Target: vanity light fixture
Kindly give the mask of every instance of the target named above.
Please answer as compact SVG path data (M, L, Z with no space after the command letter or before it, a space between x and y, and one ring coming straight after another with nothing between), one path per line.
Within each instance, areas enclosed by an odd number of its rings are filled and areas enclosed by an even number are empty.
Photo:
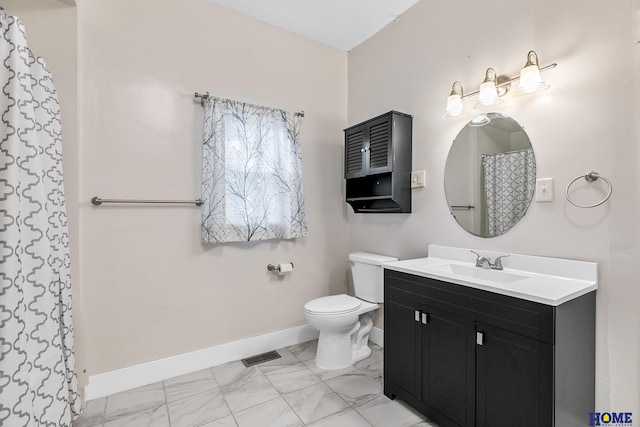
M447 104L446 108L445 117L452 117L459 116L462 112L464 110L464 106L462 102L463 91L461 83L457 81L453 83L451 93L447 99Z
M496 72L493 68L486 69L485 79L478 90L465 94L463 93L461 83L458 81L454 82L451 93L447 99L446 113L442 117L455 117L461 114L464 109L463 99L474 95L478 95L478 102L475 107L481 107L493 105L504 101L500 98L508 92L512 82L520 80L519 86L516 92L517 95L531 93L549 88L549 85L540 77L540 72L557 67L557 63L553 63L541 68L539 66L537 53L531 49L527 56L527 61L519 76L512 77L504 76L498 76Z

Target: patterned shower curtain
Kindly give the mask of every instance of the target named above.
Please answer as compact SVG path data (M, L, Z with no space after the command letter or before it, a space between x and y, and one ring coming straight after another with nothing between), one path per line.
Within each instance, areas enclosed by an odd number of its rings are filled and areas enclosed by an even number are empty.
M483 223L483 235L489 237L499 236L515 225L525 214L534 191L535 185L535 160L532 148L518 151L482 156L482 167L484 196Z
M79 414L80 402L77 391L72 327L69 242L62 174L62 155L60 114L56 91L43 59L33 56L27 46L24 26L16 17L8 16L0 8L0 55L3 61L0 74L0 241L0 426L71 426L71 419Z
M299 117L296 113L214 97L205 100L202 176L202 197L204 201L201 226L202 242L215 243L280 239L291 239L306 236L308 230L306 218L302 179L302 166Z

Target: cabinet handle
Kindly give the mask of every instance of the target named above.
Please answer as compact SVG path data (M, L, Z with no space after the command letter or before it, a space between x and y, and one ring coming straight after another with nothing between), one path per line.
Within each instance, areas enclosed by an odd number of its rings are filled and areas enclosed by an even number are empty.
M420 322L420 312L419 310L415 310L415 320L416 322Z
M483 340L484 334L481 332L476 332L476 344L482 346L483 344Z
M365 148L361 148L360 152L363 153L366 151Z
M428 314L426 313L422 313L422 322L423 324L427 324L428 322Z

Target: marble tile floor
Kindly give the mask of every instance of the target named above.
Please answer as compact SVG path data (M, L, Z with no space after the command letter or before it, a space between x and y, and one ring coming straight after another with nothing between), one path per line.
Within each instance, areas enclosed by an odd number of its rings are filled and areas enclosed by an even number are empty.
M372 355L351 367L337 371L328 371L317 368L314 359L317 340L277 350L282 358L247 368L237 361L88 402L81 416L72 427L122 427L126 426L145 427L229 426L250 427L294 427L301 426L324 427L396 427L413 426L438 427L401 401L388 399L382 392L382 348L371 343Z

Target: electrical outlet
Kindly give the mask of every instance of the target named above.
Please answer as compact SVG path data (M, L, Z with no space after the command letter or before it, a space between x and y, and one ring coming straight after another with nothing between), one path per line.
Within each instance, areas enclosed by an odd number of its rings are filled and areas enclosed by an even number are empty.
M536 184L535 191L536 202L552 202L554 198L553 183L553 178L541 178L536 180Z
M423 169L422 171L416 171L411 173L411 188L421 188L425 187L426 183L426 173Z

